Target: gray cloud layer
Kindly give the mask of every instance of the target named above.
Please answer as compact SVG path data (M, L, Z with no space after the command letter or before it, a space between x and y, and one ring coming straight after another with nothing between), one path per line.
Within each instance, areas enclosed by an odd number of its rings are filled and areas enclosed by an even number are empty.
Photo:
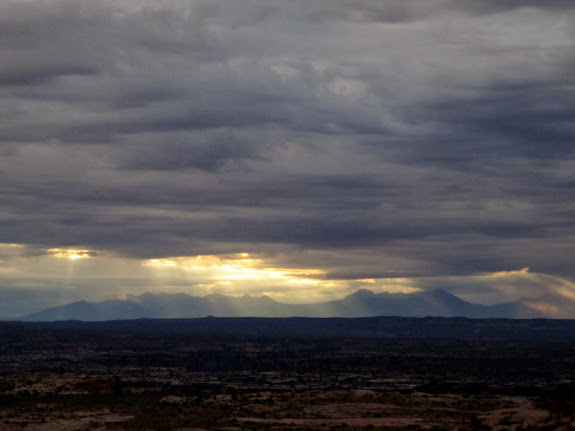
M260 253L278 264L306 267L317 265L339 278L468 274L531 267L531 271L571 275L575 269L572 256L573 170L575 12L571 1L381 1L359 0L317 1L240 1L100 2L54 0L1 2L0 13L0 242L25 243L40 247L80 246L137 258L239 252ZM329 253L332 258L313 262L300 257L305 250Z

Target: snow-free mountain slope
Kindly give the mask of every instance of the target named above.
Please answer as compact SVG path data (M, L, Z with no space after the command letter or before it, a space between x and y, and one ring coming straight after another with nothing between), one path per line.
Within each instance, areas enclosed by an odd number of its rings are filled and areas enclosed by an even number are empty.
M121 320L139 318L193 318L210 316L227 317L353 317L388 316L420 317L429 316L484 318L528 318L545 317L542 313L530 307L528 302L518 302L488 306L470 303L441 289L405 294L376 293L363 289L339 300L308 304L284 304L265 296L259 297L233 297L217 294L213 294L202 297L191 296L183 293L173 294L160 294L146 293L139 295L129 295L126 300L111 300L95 303L82 301L50 308L25 316L20 320L33 321L82 320L88 321Z

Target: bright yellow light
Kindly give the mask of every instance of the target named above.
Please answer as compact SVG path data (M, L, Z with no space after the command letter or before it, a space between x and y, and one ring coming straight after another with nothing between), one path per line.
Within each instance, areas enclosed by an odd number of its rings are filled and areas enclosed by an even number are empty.
M53 248L47 250L49 254L53 257L61 258L65 258L73 260L86 259L93 257L94 253L93 251L85 249L67 249Z
M289 269L264 266L263 259L253 258L247 253L240 253L229 257L221 257L213 255L183 256L160 259L149 259L142 262L143 266L162 268L175 268L183 271L204 273L219 282L228 282L232 280L256 280L260 281L265 280L298 282L311 284L316 282L312 276L323 276L326 272L316 269Z
M163 267L176 267L177 265L178 264L174 261L169 259L150 259L145 261L141 264L144 266Z
M209 293L213 289L234 295L245 292L246 287L253 293L260 287L266 292L273 285L276 289L269 296L278 297L283 288L285 295L289 290L291 299L303 300L312 295L322 298L330 298L340 292L342 295L346 293L350 283L362 283L377 292L383 291L408 293L420 291L421 289L410 286L408 278L390 279L381 279L369 278L354 280L333 280L326 278L328 272L315 268L286 268L270 266L265 260L247 253L239 253L221 256L212 255L180 256L142 260L141 265L154 270L153 275L165 281L184 276L192 282L198 278L208 282L205 291ZM319 291L317 289L329 289L329 295L325 290ZM199 285L193 283L197 290Z
M291 283L297 284L301 284L316 285L322 283L322 281L320 280L311 279L303 278L293 278L288 281Z

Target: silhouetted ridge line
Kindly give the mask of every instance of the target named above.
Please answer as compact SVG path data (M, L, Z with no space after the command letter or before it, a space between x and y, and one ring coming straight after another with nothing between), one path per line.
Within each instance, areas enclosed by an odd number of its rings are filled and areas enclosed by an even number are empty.
M19 320L30 321L81 320L94 321L146 318L194 318L205 317L209 315L219 317L361 317L384 316L420 317L431 316L481 318L537 318L545 316L522 301L488 306L470 303L444 290L438 289L407 294L403 293L377 293L362 289L342 299L310 304L286 304L278 302L266 296L258 297L245 296L241 297L232 297L219 294L212 294L202 297L195 297L183 293L173 294L160 294L146 293L139 295L130 295L124 300L109 300L96 303L81 301L50 308L25 316Z

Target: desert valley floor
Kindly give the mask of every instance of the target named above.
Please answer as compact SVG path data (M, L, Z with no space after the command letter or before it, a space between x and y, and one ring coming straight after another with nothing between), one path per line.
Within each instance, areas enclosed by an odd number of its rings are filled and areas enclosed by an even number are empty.
M384 336L354 334L338 336L328 333L317 335L304 325L299 333L244 332L230 326L227 334L185 329L182 323L164 322L156 326L148 320L145 330L136 330L137 324L86 325L73 321L62 326L0 322L0 430L75 431L100 430L375 430L496 430L500 431L569 430L574 428L573 341L568 339L549 339L519 335L476 337L400 337L392 332ZM199 319L194 325L205 325L205 319ZM448 325L458 320L444 319Z

